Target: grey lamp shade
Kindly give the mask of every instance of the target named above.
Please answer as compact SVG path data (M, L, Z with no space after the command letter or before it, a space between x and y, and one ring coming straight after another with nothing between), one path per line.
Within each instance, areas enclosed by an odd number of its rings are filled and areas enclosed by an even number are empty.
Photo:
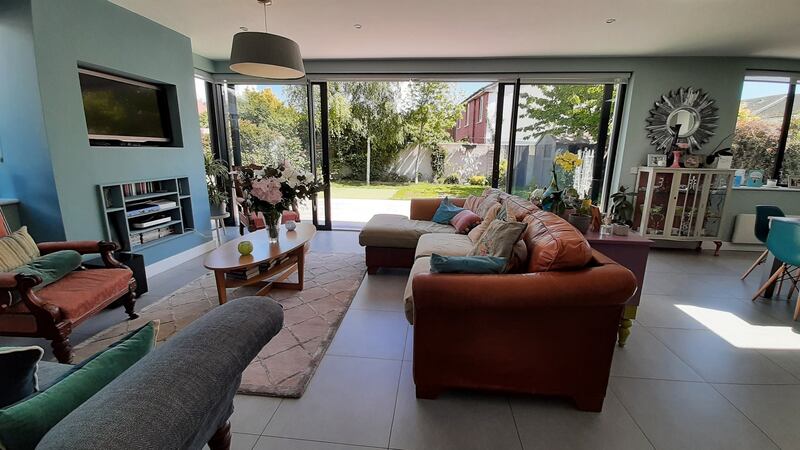
M230 61L230 70L246 75L271 79L278 79L282 80L302 78L305 74L303 62L298 44L290 39L277 35L259 32L241 32L234 35L233 40Z

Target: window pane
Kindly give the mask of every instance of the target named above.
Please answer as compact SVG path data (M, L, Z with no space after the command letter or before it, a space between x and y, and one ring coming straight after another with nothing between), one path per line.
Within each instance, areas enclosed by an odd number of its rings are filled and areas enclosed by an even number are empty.
M772 177L778 150L780 133L785 110L789 84L777 79L773 81L753 81L746 79L743 85L742 95L734 138L731 146L733 154L733 168L762 171L765 179Z
M526 84L521 86L516 136L512 193L527 198L536 187L545 189L552 183L554 171L559 190L573 186L581 197L590 195L594 157L596 152L604 90L604 85L542 85ZM554 165L555 158L562 153L570 153L577 156L575 169L567 169Z
M781 181L787 182L789 178L796 179L800 179L800 95L796 94L794 100L793 108L787 142L784 158L782 172ZM796 92L800 92L800 86L796 86Z
M204 154L212 155L208 109L207 89L206 91L207 82L204 80L199 78L195 78L195 85L197 102L197 106L199 117L201 136L201 141Z

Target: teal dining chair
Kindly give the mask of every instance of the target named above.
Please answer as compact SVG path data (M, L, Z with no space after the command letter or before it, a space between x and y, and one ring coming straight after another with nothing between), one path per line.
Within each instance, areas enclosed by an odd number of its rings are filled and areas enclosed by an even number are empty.
M770 217L785 217L784 213L779 207L770 205L756 205L756 218L754 228L754 235L761 243L766 243L770 228ZM743 281L754 269L765 261L769 253L769 249L763 250L763 252L741 277Z
M784 280L788 279L792 284L788 295L790 299L800 280L800 220L777 217L772 217L766 244L768 249L782 264L756 294L752 300L756 300L771 285L777 281L779 285L777 293L780 293ZM800 315L800 294L798 300L793 317L795 321Z

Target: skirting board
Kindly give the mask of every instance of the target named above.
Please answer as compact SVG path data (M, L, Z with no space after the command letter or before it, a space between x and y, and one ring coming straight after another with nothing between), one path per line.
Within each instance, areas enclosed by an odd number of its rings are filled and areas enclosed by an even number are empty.
M206 253L216 248L217 246L216 240L212 240L203 244L156 262L145 267L146 275L149 278L172 268L176 266Z

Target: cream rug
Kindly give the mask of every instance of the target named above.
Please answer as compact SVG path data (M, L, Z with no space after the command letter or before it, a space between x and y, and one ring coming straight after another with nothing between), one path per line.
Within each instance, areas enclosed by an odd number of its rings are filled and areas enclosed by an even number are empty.
M273 289L268 296L284 306L284 327L259 353L243 374L240 392L248 394L296 398L301 396L329 345L364 276L366 269L363 254L321 253L312 252L306 255L304 291ZM75 362L79 362L117 341L122 335L155 319L161 320L157 346L218 304L213 273L208 273L139 312L140 318L112 326L75 347ZM228 291L228 301L253 294L259 288L244 287ZM296 281L295 274L286 281Z

